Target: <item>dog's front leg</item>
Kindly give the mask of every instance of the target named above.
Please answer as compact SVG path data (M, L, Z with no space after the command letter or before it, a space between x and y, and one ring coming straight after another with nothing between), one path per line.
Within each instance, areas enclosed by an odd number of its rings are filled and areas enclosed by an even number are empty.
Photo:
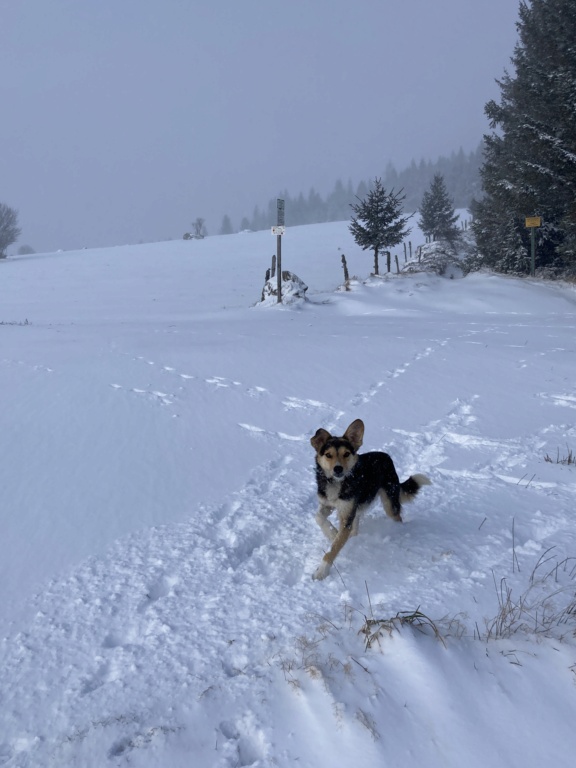
M352 533L356 516L357 508L353 507L340 513L341 525L329 551L324 556L321 563L314 573L312 578L316 580L321 580L327 577L334 561L337 556L346 543Z
M338 531L332 523L327 519L333 510L333 508L324 504L321 501L315 518L317 523L322 530L324 534L330 542L333 542L337 535Z

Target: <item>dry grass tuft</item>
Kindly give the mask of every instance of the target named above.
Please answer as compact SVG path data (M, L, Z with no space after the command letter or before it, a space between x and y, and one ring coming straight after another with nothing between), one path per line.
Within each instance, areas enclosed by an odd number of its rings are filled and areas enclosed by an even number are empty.
M365 621L358 633L365 635L365 649L373 648L374 643L380 644L380 638L385 634L391 637L394 632L399 632L403 627L410 626L425 634L431 634L444 644L444 640L440 632L436 623L418 609L414 611L408 611L398 612L395 616L385 619L378 619L365 617Z
M493 572L494 585L498 601L498 613L491 619L486 621L486 632L482 634L477 629L475 634L481 639L489 640L509 638L520 632L528 634L545 636L558 635L558 629L568 628L576 634L576 558L568 557L558 562L551 553L554 547L543 552L530 576L527 588L517 598L504 577L498 582Z
M557 449L557 454L556 459L551 458L548 453L544 457L545 462L567 465L576 465L576 457L571 449L567 447L567 454L561 457L560 454L559 449Z

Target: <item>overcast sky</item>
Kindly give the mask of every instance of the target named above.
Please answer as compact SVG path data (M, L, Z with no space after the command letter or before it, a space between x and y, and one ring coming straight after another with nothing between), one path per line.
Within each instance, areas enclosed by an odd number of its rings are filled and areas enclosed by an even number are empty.
M197 216L205 217L209 233L216 234L226 213L237 229L241 218L285 189L295 195L313 188L325 195L339 178L355 183L382 174L389 160L400 170L411 161L475 149L488 128L483 111L485 102L500 95L495 81L509 65L516 38L518 0L125 0L0 0L0 200L20 211L21 241L40 251L180 238Z

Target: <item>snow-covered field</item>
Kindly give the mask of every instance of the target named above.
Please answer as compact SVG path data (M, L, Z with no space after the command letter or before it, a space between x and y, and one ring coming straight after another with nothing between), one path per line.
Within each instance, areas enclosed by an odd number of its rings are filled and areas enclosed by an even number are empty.
M403 768L571 766L576 752L576 467L557 462L576 449L576 293L571 286L474 274L458 281L422 274L354 282L352 292L337 291L344 251L352 275L367 276L372 263L351 241L346 222L289 229L283 240L283 267L295 271L310 286L307 304L292 307L255 307L276 241L266 232L201 240L29 256L0 262L0 766L45 767L403 766ZM375 507L323 583L310 579L327 545L315 522L313 451L308 440L320 426L339 433L356 417L366 422L364 450L384 449L393 457L402 478L424 471L434 483L406 508L404 525L396 525ZM392 619L420 609L425 632L396 619L367 648L366 621Z

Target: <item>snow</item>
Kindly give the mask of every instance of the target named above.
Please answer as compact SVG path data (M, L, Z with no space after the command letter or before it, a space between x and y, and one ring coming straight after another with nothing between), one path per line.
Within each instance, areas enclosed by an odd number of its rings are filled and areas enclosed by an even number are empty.
M576 748L574 720L575 675L576 467L558 462L575 446L576 293L572 286L478 274L452 280L425 273L365 279L373 259L353 245L346 222L288 229L283 241L283 264L308 284L308 301L289 306L257 306L275 243L268 233L20 257L0 264L0 380L4 403L0 424L2 509L0 547L0 765L24 767L181 766L358 766L451 767L570 765ZM322 583L310 579L327 545L314 519L316 508L311 437L320 426L340 435L355 417L366 422L364 450L387 450L402 476L421 471L433 480L405 510L405 524L394 524L375 506ZM421 630L395 618L418 610L430 620ZM341 252L348 260L352 291L342 291Z

